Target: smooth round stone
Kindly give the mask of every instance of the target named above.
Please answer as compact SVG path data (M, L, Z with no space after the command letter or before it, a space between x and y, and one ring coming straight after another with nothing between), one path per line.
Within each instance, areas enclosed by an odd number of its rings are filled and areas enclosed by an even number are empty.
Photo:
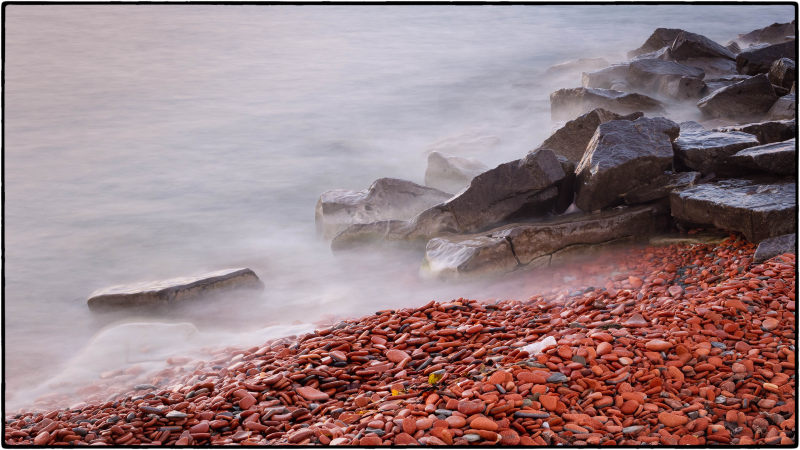
M644 426L638 425L634 425L636 426L631 426L625 427L621 430L623 434L636 434L640 432L644 429Z
M637 402L633 400L628 400L624 402L620 408L620 411L625 414L633 414L637 410L639 406L638 402Z
M445 420L451 428L461 428L465 426L466 424L466 419L463 417L454 415L450 415L452 416L446 418Z
M413 417L407 417L403 419L402 424L402 428L404 432L410 434L408 435L413 435L416 431L417 430L416 423L416 419Z
M373 434L362 437L359 441L359 446L380 446L383 441L379 436Z
M664 411L659 414L658 417L659 421L667 427L676 427L685 425L689 421L688 417Z
M188 417L189 416L185 413L178 411L171 411L167 413L165 417L169 419L183 419Z
M324 402L329 400L329 395L316 389L308 386L304 386L296 388L296 392L302 397L310 401Z
M648 350L653 351L664 351L669 349L672 347L672 343L659 339L655 339L647 342L645 346Z
M347 357L345 353L341 351L336 350L329 353L329 356L336 361L343 362L347 361Z
M452 413L452 411L447 409L436 409L434 412L435 414L440 415L447 417L451 415Z
M485 404L481 401L478 400L474 401L462 400L458 402L458 411L468 416L479 413L483 412L485 408Z
M34 439L33 441L33 445L40 446L42 446L48 443L50 439L50 433L46 431L41 431L43 432L38 433Z
M602 356L610 353L613 349L612 345L609 343L604 341L597 345L596 352L597 356Z
M499 428L498 424L494 421L484 416L479 416L472 420L470 427L478 430L495 431Z
M560 372L556 372L551 375L547 378L547 382L550 383L559 383L568 381L568 377Z
M481 436L480 436L476 434L468 433L469 434L465 434L462 436L467 442L472 443L481 440Z
M415 424L418 431L419 430L426 430L432 427L433 423L433 420L429 418L425 418L421 419L418 419Z
M778 327L781 323L776 319L771 317L762 321L761 328L766 331L771 331Z
M410 359L411 358L409 354L402 350L395 349L391 349L386 352L386 356L388 360L395 363L399 363L406 359Z

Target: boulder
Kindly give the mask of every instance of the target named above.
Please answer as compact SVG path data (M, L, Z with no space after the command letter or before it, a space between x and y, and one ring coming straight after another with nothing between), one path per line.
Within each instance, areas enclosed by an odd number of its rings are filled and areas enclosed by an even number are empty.
M797 170L796 161L796 140L793 138L788 140L749 148L738 152L730 158L733 163L749 169L758 170L779 175L795 175Z
M673 190L689 187L695 185L699 180L702 175L698 172L679 172L675 173L667 171L656 177L650 182L622 195L623 200L628 205L646 203L668 197Z
M673 143L676 161L690 169L698 171L705 175L712 174L723 175L740 173L738 166L733 163L730 157L738 151L759 145L758 139L753 134L735 131L724 132L708 131L695 122L683 122L681 126L680 136Z
M670 53L670 49L669 45L655 51L647 53L641 54L631 59L631 62L643 59L653 59L668 60L666 61L672 60Z
M176 278L152 282L146 282L115 286L99 290L92 293L87 302L90 309L94 311L102 311L122 308L151 307L170 305L178 302L197 298L211 293L225 290L246 288L251 289L263 289L263 284L253 271L247 268L236 268L217 271L196 276Z
M613 120L634 120L640 118L643 114L639 112L624 116L615 113L601 108L597 108L578 117L568 122L543 142L539 147L549 149L575 163L579 162L582 158L588 144L596 129L600 124Z
M545 76L558 76L588 70L593 70L608 66L609 62L603 58L580 58L580 59L568 61L566 62L554 65L545 70Z
M796 101L795 94L791 93L777 99L767 113L767 119L772 120L794 119L795 117Z
M684 65L694 67L703 70L706 78L716 78L729 76L738 74L735 61L727 58L717 57L714 58L708 57L702 58L690 58L682 60L680 63Z
M613 89L619 87L623 87L627 86L627 79L629 64L617 64L595 71L582 73L582 86L588 88Z
M735 60L736 56L729 50L721 45L704 36L686 31L682 31L675 38L670 47L670 54L673 59L677 61L681 61L691 58L723 58Z
M431 239L426 247L423 271L440 278L453 278L466 275L483 275L491 273L506 273L523 267L534 268L549 265L571 249L578 247L584 252L590 247L631 239L645 239L654 232L662 230L666 224L666 213L654 205L620 208L594 213L581 213L565 215L534 223L510 224L481 234L448 236Z
M719 117L735 119L759 119L771 108L778 98L766 74L761 74L717 90L698 101L697 105L704 115L715 118Z
M738 43L735 41L730 41L729 43L725 45L725 48L729 50L734 54L739 54L742 50Z
M474 177L489 169L486 165L474 159L448 155L435 151L428 154L428 165L425 174L425 185L449 193L456 193L468 186L470 182Z
M705 86L702 80L704 76L704 70L674 62L657 59L641 59L630 63L627 80L632 87L643 89L676 99L700 98Z
M712 131L730 132L733 131L748 133L756 136L760 145L784 141L793 138L797 133L796 120L778 120L776 121L769 121L717 128Z
M599 125L592 138L582 159L576 167L576 206L584 211L594 211L620 203L622 195L648 183L654 178L672 168L673 153L671 141L679 135L679 125L662 117L656 118L641 118L634 121L616 120Z
M794 60L787 58L781 58L774 61L770 68L768 75L768 78L772 84L787 89L791 89L796 79L796 64Z
M685 31L680 29L657 28L645 42L642 46L627 53L628 58L633 58L640 55L656 51L665 47L669 47L680 33Z
M776 256L788 253L796 254L797 249L796 234L792 233L765 239L759 243L755 252L753 260L756 263L760 263Z
M770 68L775 61L782 58L796 58L797 49L795 40L786 42L752 50L747 50L742 52L736 56L736 63L738 72L747 75L755 75L769 72Z
M677 220L691 224L711 225L725 230L741 232L749 241L756 243L768 238L793 232L796 227L797 210L796 197L796 185L793 180L728 179L706 184L701 184L682 190L673 192L670 196L671 215Z
M728 75L720 77L708 78L704 79L704 83L706 84L706 89L703 95L707 95L717 90L731 85L750 78L749 76L736 74L738 75Z
M645 112L663 112L663 106L661 102L645 95L636 93L628 93L614 90L589 88L559 89L550 95L552 120L567 120L573 118L597 108L602 108L620 114L629 114L640 111Z
M391 178L382 178L377 180L366 190L356 191L338 189L325 192L320 197L315 208L315 220L318 232L327 239L331 239L338 233L353 224L360 224L383 220L407 220L424 210L449 199L451 195L440 190L422 186L409 181Z
M748 33L739 35L738 40L745 44L755 44L764 43L773 44L785 42L792 39L795 34L795 20L790 23L774 23L766 27L752 31Z

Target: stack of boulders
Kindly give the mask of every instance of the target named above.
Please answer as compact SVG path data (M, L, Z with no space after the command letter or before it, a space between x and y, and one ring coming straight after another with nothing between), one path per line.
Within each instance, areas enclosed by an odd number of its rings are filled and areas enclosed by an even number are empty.
M552 264L564 256L693 226L709 226L742 233L751 242L796 242L782 235L794 233L796 225L796 123L794 102L796 47L792 24L777 24L742 35L724 46L706 37L686 30L657 28L641 47L628 53L629 61L582 74L582 87L557 90L550 95L552 118L568 121L525 157L486 170L479 162L432 152L425 177L426 187L396 180L397 191L384 190L382 205L370 200L370 192L329 191L322 195L317 206L317 222L335 250L386 242L424 247L423 273L444 277L506 272ZM697 111L698 120L678 123L664 117L676 105L684 110L687 104ZM597 67L602 60L580 60L555 66L550 72L562 73L577 67ZM370 214L342 212L368 210ZM405 200L412 191L414 202Z

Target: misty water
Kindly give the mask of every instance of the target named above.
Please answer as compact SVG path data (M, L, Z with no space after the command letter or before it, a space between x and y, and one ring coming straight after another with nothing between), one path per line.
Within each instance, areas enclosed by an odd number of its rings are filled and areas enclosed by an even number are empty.
M792 5L474 6L12 5L7 6L5 45L5 352L6 400L9 408L29 407L38 395L96 379L101 372L144 362L156 367L171 354L191 354L201 347L260 344L270 337L301 333L325 321L464 296L479 299L530 296L536 288L524 275L497 280L451 283L420 280L418 272L421 255L413 252L332 254L327 243L315 234L314 207L321 192L334 188L363 189L379 177L396 177L422 183L429 150L477 158L490 166L520 157L543 141L557 125L550 121L548 95L554 88L579 86L579 72L554 81L541 76L548 66L575 58L604 57L611 62L623 60L626 51L640 46L656 27L675 27L701 33L724 44L740 33L794 18ZM162 279L237 266L253 268L267 286L259 294L235 294L193 303L159 315L98 316L89 312L85 300L94 289L122 283Z

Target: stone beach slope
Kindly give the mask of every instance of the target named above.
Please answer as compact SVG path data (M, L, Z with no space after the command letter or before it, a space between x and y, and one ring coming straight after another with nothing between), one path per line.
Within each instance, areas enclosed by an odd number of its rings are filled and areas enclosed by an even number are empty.
M753 264L755 245L734 235L718 244L685 244L629 249L575 269L588 274L600 274L597 285L514 300L483 303L463 299L428 303L418 308L382 311L294 338L282 338L251 349L228 349L215 360L197 365L170 379L158 376L153 382L107 401L42 412L11 415L5 421L5 445L289 445L501 445L714 445L796 445L795 255L789 252ZM619 269L608 279L609 267Z

